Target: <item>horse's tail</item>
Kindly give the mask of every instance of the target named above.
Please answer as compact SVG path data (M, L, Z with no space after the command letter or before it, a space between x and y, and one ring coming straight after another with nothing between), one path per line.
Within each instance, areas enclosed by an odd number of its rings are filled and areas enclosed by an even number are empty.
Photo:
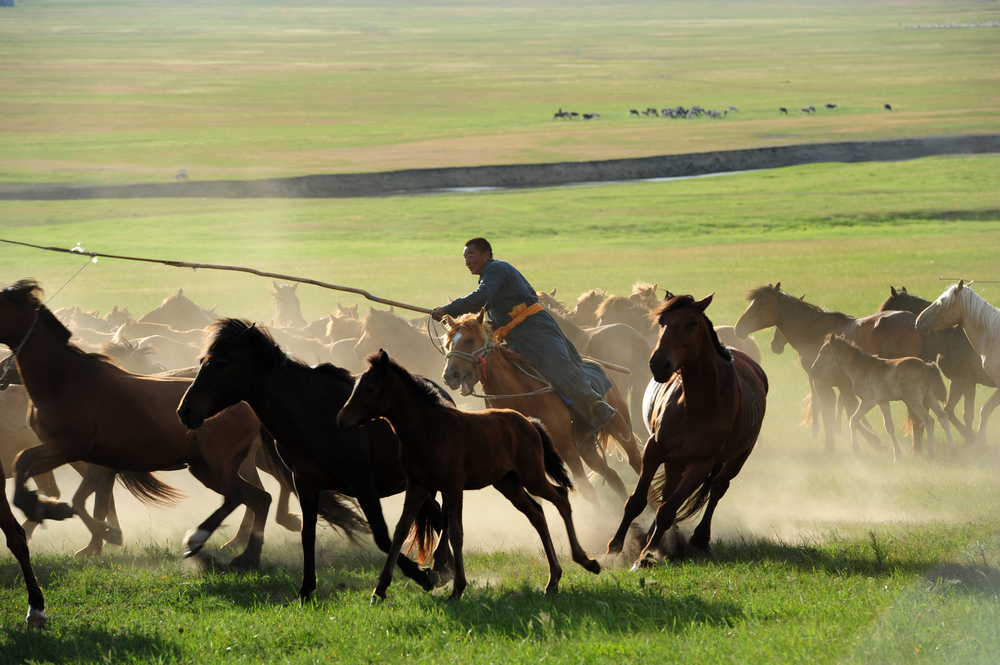
M185 493L162 482L151 473L145 472L122 472L118 474L118 479L127 490L140 501L147 505L174 506L187 497Z
M434 552L435 536L443 530L444 522L441 507L433 497L429 496L424 502L418 512L407 540L406 555L410 554L414 546L416 546L418 562L424 566L431 561Z
M803 405L802 409L803 413L803 419L799 426L808 428L812 426L815 416L813 410L813 399L812 390L802 401Z
M550 477L560 485L570 490L574 489L573 481L570 479L564 463L556 450L552 440L543 424L538 420L534 418L529 418L529 420L539 434L542 441L544 465L546 471Z
M359 516L352 506L350 500L346 497L332 490L319 492L318 517L324 520L332 527L341 531L352 543L357 544L356 535L371 533L367 522Z
M931 386L934 397L940 402L947 402L948 395L947 390L942 378L940 370L936 362L924 363L924 368Z
M675 519L675 524L695 516L705 505L709 498L712 482L722 468L721 465L716 465L711 471L699 489L686 500L681 506Z

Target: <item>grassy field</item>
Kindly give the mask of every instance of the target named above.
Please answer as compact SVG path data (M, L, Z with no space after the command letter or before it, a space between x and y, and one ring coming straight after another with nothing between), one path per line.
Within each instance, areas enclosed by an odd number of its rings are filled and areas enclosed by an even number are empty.
M50 2L25 0L0 11L0 183L167 181L182 167L195 179L276 177L320 172L609 158L804 142L997 131L996 29L908 30L904 26L997 20L996 3L750 3L396 3ZM469 589L461 603L448 603L445 590L426 595L398 576L385 606L367 605L382 558L372 547L351 547L327 529L320 534L319 591L309 606L295 602L302 557L295 536L268 524L262 570L246 576L203 568L179 558L180 539L219 499L179 471L164 476L190 496L175 510L149 510L118 491L127 546L86 562L71 555L86 539L78 519L40 529L32 543L34 567L45 592L50 623L44 631L26 630L24 590L15 560L0 547L0 662L548 662L993 663L1000 648L999 417L992 418L987 448L950 453L938 438L938 458L892 457L866 446L854 457L841 434L832 456L799 425L808 384L792 353L773 355L764 330L757 334L772 389L759 446L715 514L715 555L634 573L626 555L594 578L563 558L566 572L559 596L544 596L545 562L527 522L488 489L466 498ZM968 156L887 163L818 165L679 181L357 200L125 200L0 202L0 238L107 253L252 267L366 289L377 295L429 308L474 288L460 257L463 240L483 234L535 284L571 302L587 288L626 294L637 279L698 296L716 292L709 314L716 324L732 324L745 308L744 292L773 281L819 305L859 316L874 312L893 285L933 299L956 277L981 280L975 289L1000 305L1000 251L999 156ZM268 279L102 259L80 271L84 258L0 244L0 283L36 276L59 307L151 309L178 289L224 315L270 320ZM604 512L573 503L584 547L601 555L620 518L620 507L603 487ZM628 108L699 103L707 107L740 106L725 121L629 119ZM306 318L318 318L359 296L304 286L298 291ZM558 107L602 113L600 122L553 122ZM837 111L795 116L799 105L837 103ZM556 545L566 553L565 535L549 512ZM392 524L401 502L384 502ZM207 546L214 555L232 525ZM59 477L66 492L77 482L71 473Z

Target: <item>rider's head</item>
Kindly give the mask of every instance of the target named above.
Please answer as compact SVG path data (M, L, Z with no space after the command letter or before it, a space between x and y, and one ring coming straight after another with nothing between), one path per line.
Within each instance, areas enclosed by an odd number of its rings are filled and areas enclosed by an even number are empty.
M481 275L484 268L488 261L492 260L492 248L489 242L484 238L478 237L465 242L464 253L465 264L473 275Z

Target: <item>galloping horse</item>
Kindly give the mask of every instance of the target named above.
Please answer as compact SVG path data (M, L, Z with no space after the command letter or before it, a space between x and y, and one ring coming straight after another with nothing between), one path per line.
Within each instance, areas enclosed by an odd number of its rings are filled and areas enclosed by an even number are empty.
M867 354L842 336L828 335L810 371L816 377L832 367L840 367L851 378L855 392L861 400L856 410L850 417L852 445L857 448L856 440L861 418L877 404L882 412L885 428L892 442L894 462L898 459L899 449L890 408L890 401L902 401L928 431L928 458L933 457L933 422L928 412L928 408L937 415L953 452L955 447L948 419L939 403L948 397L939 368L933 363L926 363L915 357L886 360Z
M320 491L326 489L357 498L379 548L388 553L392 544L378 498L395 495L405 489L406 480L399 462L399 442L388 424L380 420L344 436L337 427L336 414L350 396L355 378L347 371L332 365L321 365L314 368L286 355L266 332L243 320L223 319L212 325L212 337L197 376L176 411L182 423L197 430L205 419L236 403L247 402L275 439L278 454L294 475L294 481L303 513L301 537L304 562L303 578L298 596L305 601L315 590L315 537ZM428 591L441 580L400 554L400 569ZM421 517L421 525L427 525L436 512L436 504L429 500ZM447 551L435 552L435 568L444 569ZM432 534L422 527L421 554Z
M975 414L975 396L977 383L994 388L998 384L985 373L980 356L972 346L964 331L956 326L925 333L921 358L926 361L937 361L942 373L951 380L947 402L944 408L950 420L958 429L969 445L974 439L973 421ZM908 293L903 286L899 291L890 286L891 295L880 305L880 310L903 310L918 315L930 305L930 301ZM959 419L955 412L958 401L964 398L963 419ZM919 444L915 432L915 445Z
M745 298L752 302L737 322L734 332L742 338L757 330L775 326L798 353L801 366L807 374L827 334L842 333L866 352L884 358L919 356L922 346L922 338L914 328L915 317L910 312L881 312L862 318L856 318L840 312L831 312L781 291L779 284L762 286L749 292ZM832 452L834 448L834 437L839 425L836 415L836 394L833 387L838 388L846 409L851 413L856 409L858 401L849 378L841 370L834 370L818 378L810 378L814 398L818 401L823 418L826 437L826 450ZM881 443L868 427L861 430L873 446L880 447Z
M958 325L962 327L976 352L980 355L983 370L996 384L1000 386L1000 310L994 307L960 280L958 284L950 287L920 314L916 323L917 330L922 333ZM988 420L993 411L1000 403L1000 388L984 402L981 408L979 429L975 440L981 445L986 444Z
M624 502L627 497L624 484L591 440L585 439L586 431L575 431L571 412L563 400L540 379L527 360L507 347L496 344L491 339L492 331L484 319L484 311L478 315L467 314L455 319L446 316L443 320L446 333L443 345L447 352L443 378L447 385L465 395L472 394L476 383L481 383L489 406L502 406L542 421L554 442L558 453L576 477L580 494L593 504L599 506L596 490L586 481L582 460L597 474L604 476L609 486ZM613 385L604 399L620 413L609 427L610 433L600 435L605 447L612 435L628 456L630 465L638 472L640 455L633 434L628 408L617 389Z
M464 532L462 522L463 492L492 485L526 516L540 536L548 560L549 576L546 592L556 592L562 572L542 509L526 492L545 499L556 506L566 526L574 560L591 573L600 573L600 563L589 557L576 538L567 491L573 485L542 424L507 408L465 413L441 397L444 391L425 379L414 376L382 352L368 358L369 368L364 372L337 418L340 427L349 431L373 419L386 418L400 439L400 461L407 477L404 507L372 599L385 597L402 544L417 513L427 498L439 490L443 495L455 565L452 599L460 599L466 585L462 548ZM546 472L560 485L548 483Z
M704 515L688 544L697 550L708 550L711 538L711 521L716 507L754 448L766 409L767 378L760 366L739 350L732 350L721 343L704 311L713 299L711 294L697 303L692 296L672 296L655 312L660 328L659 338L649 362L655 380L662 385L655 398L653 432L645 446L638 484L626 503L622 522L608 546L608 555L620 553L629 527L647 505L649 490L660 467L665 466L661 492L663 502L656 511L655 526L635 565L640 566L658 545L664 533L676 523L692 517L707 503Z
M247 405L239 405L220 414L198 435L185 429L172 414L191 380L151 378L129 374L103 356L86 354L68 342L71 334L41 302L39 284L26 278L0 292L0 341L17 350L17 363L31 400L29 422L42 444L22 451L15 461L15 503L31 520L62 519L77 513L94 535L115 537L101 515L87 515L85 499L115 473L136 481L126 486L140 498L168 500L177 492L154 478L149 472L187 467L204 485L223 495L224 505L199 526L195 536L184 540L187 555L198 552L207 538L236 507L244 503L254 512L254 527L245 551L231 562L236 567L258 567L270 495L238 476L238 470L260 429L260 423ZM90 465L71 507L41 500L24 486L28 477L79 460Z
M19 563L27 592L29 604L29 610L26 620L29 626L38 627L44 626L47 621L44 611L44 599L32 569L26 535L23 529L17 522L12 513L5 493L0 493L0 528L5 536L7 545ZM0 465L0 478L5 479L6 474L2 465Z

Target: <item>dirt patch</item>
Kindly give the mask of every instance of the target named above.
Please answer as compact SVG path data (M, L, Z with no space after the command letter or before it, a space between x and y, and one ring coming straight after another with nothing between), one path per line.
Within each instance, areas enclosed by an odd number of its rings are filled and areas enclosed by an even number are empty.
M448 168L415 169L374 173L333 174L247 181L211 181L94 186L0 185L0 200L62 200L128 198L342 198L405 195L461 188L525 188L558 186L576 183L625 181L702 175L777 168L807 164L837 162L897 161L945 155L1000 153L1000 134L977 135L874 141L823 143L599 161Z

